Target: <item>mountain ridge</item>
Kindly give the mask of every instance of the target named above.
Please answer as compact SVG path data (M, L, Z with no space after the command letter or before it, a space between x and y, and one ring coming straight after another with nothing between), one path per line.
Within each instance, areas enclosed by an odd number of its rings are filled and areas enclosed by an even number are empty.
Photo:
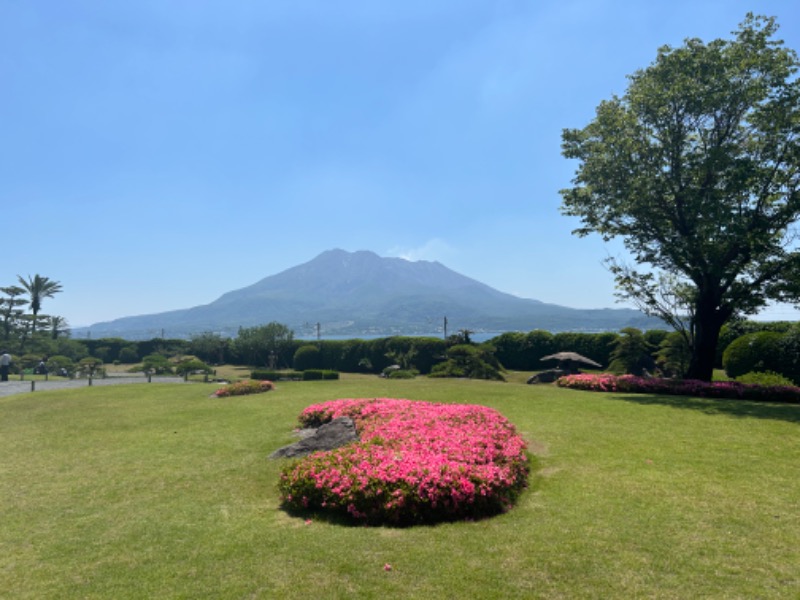
M74 330L73 334L134 339L150 339L164 329L170 337L185 337L209 331L233 337L240 327L251 327L275 321L287 324L300 338L311 323L319 323L324 333L337 336L382 335L415 335L435 333L446 316L454 329L494 332L540 329L554 331L590 331L617 330L627 326L652 327L654 320L633 309L575 309L514 296L458 273L435 261L410 261L400 258L386 258L366 250L351 252L333 248L309 261L263 278L248 286L227 292L209 304L159 313L125 317Z

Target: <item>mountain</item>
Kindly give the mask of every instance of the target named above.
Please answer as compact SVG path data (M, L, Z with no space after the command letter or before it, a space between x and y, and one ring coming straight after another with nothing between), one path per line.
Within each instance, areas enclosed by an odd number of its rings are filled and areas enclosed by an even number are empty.
M319 322L322 334L341 336L430 334L440 330L446 316L451 330L468 329L478 332L529 331L537 328L552 331L592 331L617 330L627 326L651 328L660 323L632 309L574 309L506 294L451 270L438 262L420 261L413 262L398 258L383 258L370 251L347 252L342 250L330 250L305 263L265 278L247 287L226 293L212 303L181 310L122 318L74 330L74 337L120 337L128 339L147 339L161 336L180 338L208 331L233 336L240 327L251 327L275 321L288 325L300 337L313 334Z

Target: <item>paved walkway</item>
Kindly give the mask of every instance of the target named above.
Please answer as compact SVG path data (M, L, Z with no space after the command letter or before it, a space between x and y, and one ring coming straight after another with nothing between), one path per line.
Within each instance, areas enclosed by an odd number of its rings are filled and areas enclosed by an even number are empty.
M88 379L75 379L71 380L57 379L45 381L41 380L20 380L12 375L9 381L0 383L0 397L28 392L86 387L90 384ZM148 383L148 379L143 376L127 376L92 379L91 386L102 386L126 384L137 384ZM186 383L182 377L160 376L153 376L152 383Z

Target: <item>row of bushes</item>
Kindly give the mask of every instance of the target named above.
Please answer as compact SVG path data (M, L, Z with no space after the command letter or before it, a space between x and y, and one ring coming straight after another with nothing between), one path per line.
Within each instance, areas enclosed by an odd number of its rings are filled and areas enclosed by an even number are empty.
M641 377L629 375L604 374L580 374L563 376L556 381L556 386L587 391L630 393L642 393L686 396L790 403L795 404L800 403L800 388L791 386L748 384L736 381L720 381L708 382L693 380L681 380L661 378Z
M452 342L438 338L397 336L367 340L362 339L309 341L288 339L275 351L274 365L298 370L319 369L349 372L380 373L388 366L398 364L404 371L413 369L428 375L434 366L445 360L445 354ZM237 354L232 340L213 334L204 334L189 340L165 339L157 338L145 341L133 341L116 338L58 341L65 348L53 349L49 354L64 354L76 362L88 355L108 363L114 362L131 363L139 362L149 355L160 354L165 356L192 355L209 364L247 364L246 357ZM577 352L605 366L609 365L615 341L620 338L620 333L578 333L572 332L552 333L541 330L526 332L510 332L499 335L480 345L491 349L498 363L511 370L535 371L547 366L540 361L541 357L565 350ZM790 322L761 323L750 321L736 321L725 326L721 333L717 366L723 366L723 352L732 342L743 335L764 332L787 334L798 330ZM669 334L662 329L643 332L645 342L657 349ZM786 370L781 367L769 369L780 373Z
M319 369L308 369L303 371L252 370L250 378L256 380L270 380L274 381L281 380L301 380L305 381L322 380L339 380L339 371Z

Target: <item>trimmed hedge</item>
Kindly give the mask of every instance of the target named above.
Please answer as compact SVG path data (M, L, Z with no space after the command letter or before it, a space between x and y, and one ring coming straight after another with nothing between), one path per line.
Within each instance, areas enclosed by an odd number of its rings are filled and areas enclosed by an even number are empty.
M254 370L250 373L250 379L257 380L269 380L273 381L284 380L299 380L303 378L303 373L294 371L255 370Z
M418 374L418 372L413 370L401 370L390 371L387 376L390 379L411 379L415 378Z
M304 381L325 380L339 380L339 371L316 369L309 369L302 372L302 378Z

